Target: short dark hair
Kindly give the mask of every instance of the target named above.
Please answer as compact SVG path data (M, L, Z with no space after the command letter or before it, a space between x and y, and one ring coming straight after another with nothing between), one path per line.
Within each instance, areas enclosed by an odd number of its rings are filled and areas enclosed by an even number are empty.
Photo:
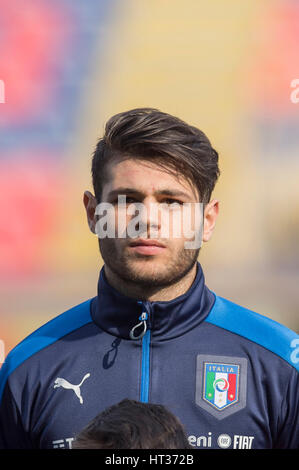
M142 403L134 400L124 399L119 403L110 407L98 415L76 436L72 448L77 449L187 449L191 448L184 430L183 426L176 416L169 411L162 405L146 403Z
M113 115L106 123L104 136L98 141L92 159L92 181L97 202L101 201L103 186L108 176L106 171L107 163L119 158L135 158L153 161L166 170L178 175L182 175L197 188L202 203L208 203L220 172L218 165L218 152L212 147L208 138L201 130L186 123L179 118L152 108L137 108Z

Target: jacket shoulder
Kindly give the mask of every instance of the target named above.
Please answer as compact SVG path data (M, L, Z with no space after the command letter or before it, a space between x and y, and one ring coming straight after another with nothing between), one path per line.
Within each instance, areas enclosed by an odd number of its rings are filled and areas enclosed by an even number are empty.
M217 296L214 292L215 298L215 302L206 320L207 322L229 331L260 345L279 356L299 371L299 335L285 326L265 316L241 306L227 299Z
M29 335L10 351L5 360L5 361L0 370L0 401L7 380L11 373L26 360L43 349L57 341L64 336L92 321L90 309L92 298L91 298L67 310L46 323Z

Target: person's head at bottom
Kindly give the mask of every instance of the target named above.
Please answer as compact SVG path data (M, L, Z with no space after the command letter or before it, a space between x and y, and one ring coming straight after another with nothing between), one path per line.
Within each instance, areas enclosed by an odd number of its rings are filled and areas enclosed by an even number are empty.
M75 438L73 445L73 449L191 449L183 427L178 418L174 415L162 405L138 402L133 400L126 399L118 403L105 410L94 418Z

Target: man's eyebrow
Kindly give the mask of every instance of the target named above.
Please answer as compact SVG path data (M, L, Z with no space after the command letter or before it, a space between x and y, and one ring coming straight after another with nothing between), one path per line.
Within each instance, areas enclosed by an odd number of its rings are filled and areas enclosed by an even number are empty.
M138 194L142 195L143 193L139 191L135 188L124 187L120 187L113 190L108 193L108 197L111 197L124 194Z
M143 196L145 196L143 192L135 188L125 187L120 187L113 190L108 193L108 197L112 198L111 197L123 194L137 194ZM183 197L190 198L191 195L182 191L178 190L165 189L163 190L158 190L154 192L154 195L165 195L175 197Z
M180 196L190 198L191 195L182 191L178 190L172 190L166 189L164 190L156 191L155 194L158 194L171 196L175 197Z

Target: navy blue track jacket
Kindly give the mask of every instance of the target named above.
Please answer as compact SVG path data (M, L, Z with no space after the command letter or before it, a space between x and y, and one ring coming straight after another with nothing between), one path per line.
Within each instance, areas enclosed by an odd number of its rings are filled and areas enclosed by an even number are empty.
M122 295L108 284L102 267L98 284L98 295L61 314L30 335L10 352L0 371L0 448L70 448L75 435L95 416L109 406L127 398L164 405L182 421L191 444L196 448L228 448L232 449L299 448L299 383L298 379L299 351L299 338L297 334L276 322L218 296L206 287L201 267L198 262L196 279L186 293L170 301L139 301Z

